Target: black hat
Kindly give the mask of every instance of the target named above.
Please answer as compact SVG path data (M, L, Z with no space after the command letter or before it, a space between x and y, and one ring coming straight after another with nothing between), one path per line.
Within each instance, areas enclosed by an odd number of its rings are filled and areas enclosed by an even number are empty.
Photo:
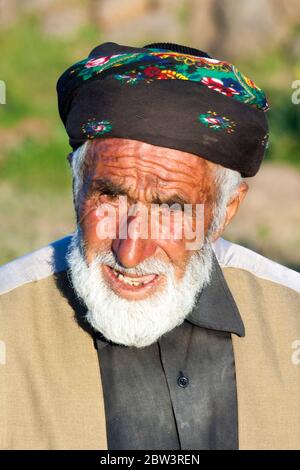
M244 176L252 176L256 174L262 161L268 138L268 128L265 112L268 108L266 97L261 89L229 63L212 58L205 52L183 46L166 43L155 43L139 48L124 46L113 43L105 43L93 49L88 57L66 70L59 79L57 85L59 112L70 139L70 144L74 150L88 139L107 137L117 137L142 141L155 145L172 148L191 153L240 172Z

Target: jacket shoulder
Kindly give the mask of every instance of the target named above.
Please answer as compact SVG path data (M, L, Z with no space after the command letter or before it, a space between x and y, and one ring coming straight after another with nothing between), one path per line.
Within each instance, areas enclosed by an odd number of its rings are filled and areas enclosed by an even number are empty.
M219 263L225 273L230 267L237 272L237 270L243 271L247 278L262 284L264 280L274 284L274 289L277 284L277 289L284 288L290 289L296 293L300 294L300 273L297 272L285 266L271 260L249 249L221 238L220 238L212 245Z
M25 285L45 279L57 273L67 269L66 254L72 236L68 236L55 241L46 246L20 257L4 265L0 266L0 297Z

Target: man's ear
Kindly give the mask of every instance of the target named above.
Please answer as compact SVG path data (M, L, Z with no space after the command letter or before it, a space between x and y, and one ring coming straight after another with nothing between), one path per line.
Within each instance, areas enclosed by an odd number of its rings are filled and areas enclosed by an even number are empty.
M247 193L249 188L248 184L244 181L238 186L235 196L231 199L227 206L226 211L226 215L222 225L221 226L218 230L213 236L213 241L217 240L221 235L225 229L225 228L231 221L237 212L240 205L244 199Z
M243 181L239 186L237 190L236 194L232 200L231 200L227 206L225 219L223 229L224 230L225 228L230 222L237 212L240 205L244 199L248 191L249 187L247 183Z

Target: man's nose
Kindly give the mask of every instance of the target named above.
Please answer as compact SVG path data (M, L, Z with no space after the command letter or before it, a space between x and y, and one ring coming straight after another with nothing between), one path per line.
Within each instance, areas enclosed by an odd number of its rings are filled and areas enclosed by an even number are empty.
M128 217L127 222L127 229L126 238L117 238L112 241L112 249L120 264L128 268L134 267L141 262L154 255L156 248L156 244L150 239L149 234L146 239L144 231L144 237L142 238L139 224L136 217Z

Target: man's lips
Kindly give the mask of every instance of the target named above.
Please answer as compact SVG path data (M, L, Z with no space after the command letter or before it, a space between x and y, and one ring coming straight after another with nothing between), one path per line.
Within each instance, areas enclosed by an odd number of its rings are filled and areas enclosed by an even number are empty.
M145 292L154 287L158 282L159 274L152 274L140 276L136 275L122 273L106 265L102 265L102 269L105 276L113 288L117 291L125 291L133 293Z
M118 279L127 284L136 286L148 284L150 282L154 280L157 275L156 274L152 274L143 276L139 276L127 274L125 276L125 274L115 270L116 269L112 269L112 272Z

